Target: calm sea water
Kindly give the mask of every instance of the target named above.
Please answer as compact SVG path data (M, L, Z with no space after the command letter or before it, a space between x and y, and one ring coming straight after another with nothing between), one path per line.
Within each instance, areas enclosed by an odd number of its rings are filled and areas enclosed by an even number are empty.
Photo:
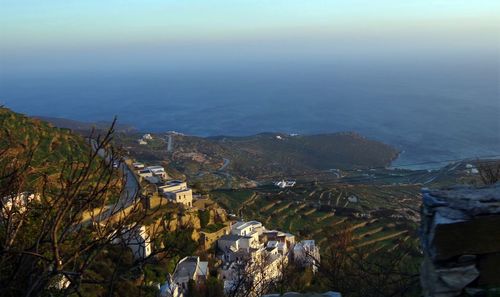
M394 165L500 154L500 103L498 63L452 61L421 64L417 61L391 63L321 62L296 64L290 61L286 63L256 63L237 66L206 65L202 67L167 67L104 69L97 69L82 71L43 72L13 75L2 73L0 81L0 103L16 111L34 115L61 117L85 121L109 120L116 114L120 122L130 124L142 130L154 132L172 130L200 136L223 135L246 135L268 131L295 133L318 133L344 131L356 131L370 138L380 140L395 146L404 152Z

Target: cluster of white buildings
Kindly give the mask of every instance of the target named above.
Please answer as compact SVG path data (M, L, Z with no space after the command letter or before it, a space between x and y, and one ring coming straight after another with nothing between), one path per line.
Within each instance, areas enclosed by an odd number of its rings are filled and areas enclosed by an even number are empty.
M153 140L153 138L151 134L144 134L141 138L137 140L139 145L147 145L148 143L147 141Z
M311 267L315 272L319 263L319 249L313 240L303 241L296 243L294 235L276 230L267 230L259 221L249 221L247 222L238 222L232 225L230 234L221 237L217 243L218 253L217 257L223 262L220 271L220 276L224 283L224 288L226 292L230 292L243 285L252 287L255 291L259 291L259 287L263 286L279 278L290 260L294 260L298 265L306 267Z
M470 164L466 164L465 168L466 168L465 172L469 175L475 175L479 174L479 170L474 165Z
M314 240L305 240L295 243L295 235L275 230L267 230L259 221L235 222L231 227L230 233L223 236L217 241L217 257L220 262L220 266L218 270L218 276L223 282L225 292L230 295L237 290L251 289L244 294L248 296L254 296L253 292L258 292L267 285L279 279L290 261L294 261L299 266L312 268L315 273L320 260L319 249L315 244ZM208 262L200 261L199 257L193 256L182 259L177 265L174 272L160 288L160 297L184 297L188 295L188 285L191 280L194 285L201 285L206 281L209 275Z
M145 167L144 164L135 162L137 163L132 164L135 170L141 181L144 180L152 184L156 184L160 183L164 181L168 178L168 176L163 166L157 166L159 165Z
M192 207L193 197L192 189L189 188L186 182L178 180L169 180L164 167L158 165L145 167L143 163L133 163L132 165L140 179L157 186L158 194L169 201L172 202L181 204L187 207Z

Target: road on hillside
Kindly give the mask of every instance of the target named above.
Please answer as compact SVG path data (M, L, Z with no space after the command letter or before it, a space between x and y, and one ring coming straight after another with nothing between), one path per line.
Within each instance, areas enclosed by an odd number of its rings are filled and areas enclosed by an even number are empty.
M115 205L110 205L109 210L102 214L100 220L104 220L113 215L128 207L137 201L137 196L139 192L139 184L134 174L127 165L125 159L118 164L118 168L123 172L123 176L125 179L125 185L124 189ZM97 152L100 157L105 159L109 166L111 161L111 156L103 149L101 149ZM97 148L97 142L92 139L91 142L94 152Z
M173 150L173 139L172 135L168 135L167 142L167 152L172 152Z
M230 163L230 160L226 158L223 158L223 165L216 171L222 171L226 169Z

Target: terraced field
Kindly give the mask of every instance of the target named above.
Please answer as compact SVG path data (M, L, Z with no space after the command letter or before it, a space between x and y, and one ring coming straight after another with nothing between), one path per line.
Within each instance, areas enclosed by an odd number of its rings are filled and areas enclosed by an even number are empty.
M264 187L253 190L212 191L213 198L232 213L244 219L254 219L260 221L270 228L274 228L290 232L297 235L301 239L311 238L316 240L324 250L328 245L336 232L348 229L352 231L353 239L353 245L358 247L367 246L371 248L393 248L401 239L410 240L417 242L416 228L418 223L420 201L419 186L339 185L322 183L318 185L306 184L298 185L292 189L282 190L271 187Z

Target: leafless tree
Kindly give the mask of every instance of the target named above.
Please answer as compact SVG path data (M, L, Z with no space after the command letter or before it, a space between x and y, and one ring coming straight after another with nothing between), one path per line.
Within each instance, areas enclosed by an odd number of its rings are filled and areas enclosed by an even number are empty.
M134 182L126 179L119 168L114 168L123 160L120 152L111 145L114 123L105 135L94 135L84 159L79 159L68 156L54 172L36 171L41 166L50 166L50 164L34 164L38 144L27 141L19 142L6 130L0 130L0 138L4 141L0 149L0 296L40 296L54 290L61 296L77 295L82 296L82 285L95 285L105 289L105 295L113 295L114 284L120 279L119 269L108 279L94 279L92 274L88 273L97 258L103 255L111 246L128 245L134 236L129 236L143 226L148 224L146 220L152 217L153 212L143 207L141 197L127 192L127 183ZM147 257L138 257L132 265L139 268L151 258L164 251L159 247ZM148 230L148 237L143 241L154 243L160 240L155 236L162 233L155 230Z
M414 246L403 240L397 243L393 249L375 248L369 246L360 248L356 247L353 243L352 231L348 228L337 232L331 238L332 246L322 254L322 262L314 261L319 267L319 277L323 289L338 291L348 296L419 296L419 263Z
M232 263L232 277L230 280L232 285L226 293L228 297L257 296L261 296L270 293L283 293L287 291L289 287L289 281L291 280L290 269L291 265L289 260L290 250L284 254L270 254L265 251L252 255L248 255Z

